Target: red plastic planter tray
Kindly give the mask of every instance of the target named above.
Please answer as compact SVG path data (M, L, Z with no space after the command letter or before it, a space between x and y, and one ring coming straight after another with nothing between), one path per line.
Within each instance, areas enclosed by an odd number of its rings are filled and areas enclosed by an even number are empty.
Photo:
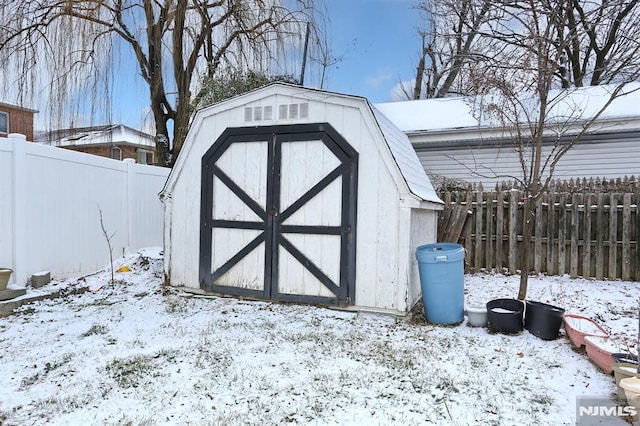
M612 374L614 361L613 360L612 353L617 352L618 348L610 341L609 337L589 336L584 337L586 351L589 359L593 362L607 374Z
M585 337L588 336L609 337L609 333L598 324L590 318L574 314L564 314L563 318L565 331L572 342L576 347L582 347L585 343Z

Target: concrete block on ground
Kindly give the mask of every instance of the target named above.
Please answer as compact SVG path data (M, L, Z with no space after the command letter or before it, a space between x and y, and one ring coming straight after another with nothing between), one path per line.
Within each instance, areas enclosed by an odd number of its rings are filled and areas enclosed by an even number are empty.
M44 272L39 272L32 274L30 281L32 287L35 288L39 288L49 283L51 280L50 272L46 271L42 271Z

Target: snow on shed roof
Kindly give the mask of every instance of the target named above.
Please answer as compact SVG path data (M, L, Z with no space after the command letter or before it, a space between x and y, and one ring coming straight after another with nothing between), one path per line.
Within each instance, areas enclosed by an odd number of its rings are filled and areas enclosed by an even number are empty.
M474 104L479 100L468 97L453 97L447 98L405 101L401 102L378 103L374 106L384 114L405 133L423 132L430 132L478 127L496 127L500 124L489 119L478 120ZM551 104L548 112L549 122L564 122L590 118L604 107L616 85L604 85L572 89L566 92L552 91L551 98L555 99ZM625 85L623 90L624 96L617 97L603 112L599 118L603 120L607 119L640 118L640 83L634 82ZM523 95L522 106L531 105L530 109L534 114L537 108L535 102L526 99ZM491 102L491 98L487 97L482 102Z
M395 161L400 170L411 193L427 201L438 203L442 203L435 191L406 134L394 124L382 113L373 106L371 109Z

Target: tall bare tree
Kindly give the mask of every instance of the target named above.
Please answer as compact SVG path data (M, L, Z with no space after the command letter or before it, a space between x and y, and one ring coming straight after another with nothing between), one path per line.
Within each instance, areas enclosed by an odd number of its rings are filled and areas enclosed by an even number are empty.
M564 87L606 84L626 79L638 68L640 52L640 0L612 0L599 2L580 0L564 0L559 2L541 2L545 7L556 8L561 7L565 10L557 16L563 21L557 27L557 42L561 45L564 54L559 69L558 75Z
M422 45L416 70L416 79L411 93L405 93L406 98L414 99L443 97L450 93L469 94L472 90L468 72L484 58L492 49L487 45L492 40L480 37L482 28L490 21L499 18L493 6L495 2L488 0L425 0L418 3L415 7L424 17L426 29L420 30Z
M517 18L532 19L543 16L553 19L554 34L548 34L558 54L551 65L555 67L553 85L560 87L578 87L628 81L640 66L640 0L538 0L534 12L525 1L523 8L518 0L489 1L485 0L422 0L415 6L425 17L426 30L421 30L422 42L417 68L416 80L411 93L405 90L404 98L442 97L450 93L472 95L483 91L482 75L514 71L509 69L513 54L516 58L523 53L514 48L524 40L520 37L521 23ZM526 88L529 69L519 68L515 82L524 79L521 88ZM514 16L510 11L516 10L528 16ZM521 45L521 49L527 50L527 46Z
M69 89L68 79L77 79L79 69L85 70L91 64L97 75L104 71L104 59L113 47L125 47L134 55L139 75L117 77L133 79L140 76L148 89L150 107L154 120L160 158L165 165L171 162L168 141L172 141L171 153L175 159L181 148L189 125L191 99L202 74L213 76L219 69L227 67L266 69L274 65L287 49L287 41L304 31L304 24L313 18L311 0L45 0L36 2L28 0L0 0L0 58L17 60L22 71L20 78L25 82L32 71L41 72L43 62L50 63L48 76L51 82L66 82L60 89Z
M485 118L499 124L513 142L520 166L520 175L509 176L517 182L524 193L523 206L523 245L520 251L519 261L521 276L518 298L522 299L526 297L530 267L530 253L529 246L533 231L533 207L552 181L557 164L568 151L579 142L586 133L593 129L599 118L615 100L629 93L626 83L636 80L640 75L640 68L630 69L623 75L618 75L618 83L603 87L599 90L597 107L582 105L573 101L572 96L577 89L560 88L556 79L566 51L565 47L572 42L571 38L562 38L558 36L565 22L562 16L566 10L561 7L542 7L540 0L519 0L501 5L502 21L491 29L491 34L507 46L501 55L496 56L482 75L476 76L476 80L483 89L478 108ZM546 144L544 140L552 140L552 144Z

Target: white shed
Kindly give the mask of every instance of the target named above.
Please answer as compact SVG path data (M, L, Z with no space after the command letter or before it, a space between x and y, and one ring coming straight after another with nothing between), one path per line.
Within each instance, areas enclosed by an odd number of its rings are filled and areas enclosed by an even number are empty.
M274 84L197 111L183 147L161 195L165 205L164 273L167 284L192 292L231 295L250 298L332 305L350 309L407 313L420 297L419 276L414 254L417 245L435 242L438 211L442 206L407 137L364 98L333 93L284 84Z

